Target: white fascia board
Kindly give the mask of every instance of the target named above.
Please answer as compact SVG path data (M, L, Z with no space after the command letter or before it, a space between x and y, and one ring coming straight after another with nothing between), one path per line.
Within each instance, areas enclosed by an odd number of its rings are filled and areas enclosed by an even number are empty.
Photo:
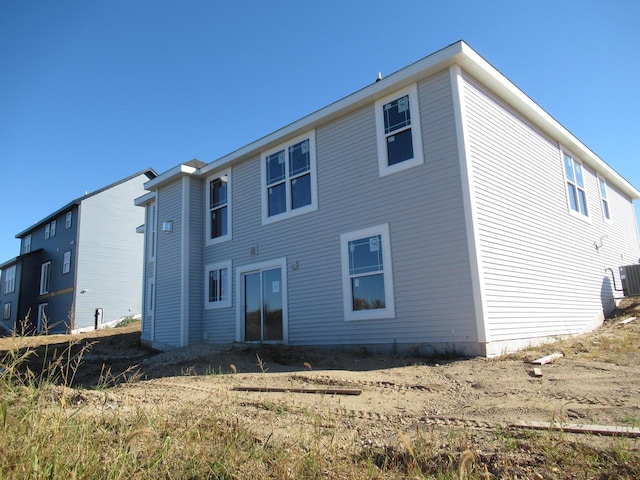
M134 201L134 205L137 206L141 207L145 206L154 201L155 201L156 197L156 192L154 191L146 194L135 199Z
M640 192L550 115L494 67L485 60L468 45L463 44L463 51L459 64L462 68L544 132L576 155L585 163L606 178L608 182L633 199L640 199Z
M152 190L156 189L160 186L177 179L185 175L191 175L195 174L199 170L195 167L181 164L165 172L150 180L143 185L146 190Z
M200 168L198 173L203 175L253 156L305 131L315 128L384 96L456 64L468 73L548 135L579 156L581 160L606 178L608 182L633 199L640 199L640 192L594 153L501 73L464 42L458 41L348 96L208 164ZM168 172L147 183L161 183Z
M261 152L315 127L326 123L372 102L376 99L382 97L445 68L454 63L457 55L461 54L464 43L460 41L451 45L420 60L409 66L367 86L356 92L245 146L202 167L199 172L204 174L252 156L257 156Z

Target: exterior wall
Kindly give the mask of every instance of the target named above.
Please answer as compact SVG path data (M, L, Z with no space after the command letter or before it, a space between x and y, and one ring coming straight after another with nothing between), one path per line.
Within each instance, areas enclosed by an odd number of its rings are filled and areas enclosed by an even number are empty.
M638 261L640 251L632 201L610 186L608 190L612 222L604 222L596 173L583 165L589 213L588 220L569 213L561 147L485 90L469 77L465 76L463 101L472 187L480 250L479 254L487 315L488 355L498 354L544 337L578 333L596 327L614 306L613 297L622 295L613 291L610 267L614 273L619 287L618 266ZM594 246L602 241L603 245L599 250Z
M291 345L330 345L429 344L438 349L451 347L472 349L476 347L477 337L466 236L456 135L449 76L446 72L420 82L418 90L425 161L423 165L383 177L379 177L374 103L316 129L316 148L319 210L262 226L261 218L260 158L256 157L231 167L233 240L204 248L202 264L233 260L233 307L203 311L203 333L209 342L226 343L234 341L240 316L236 288L236 269L245 265L286 257L288 264L288 338ZM344 321L340 234L380 225L389 223L394 282L396 319ZM252 247L257 247L257 255L251 256ZM200 289L200 305L205 301Z
M18 262L4 266L0 276L0 323L2 324L0 328L0 334L3 331L13 331L18 318L19 302L19 288L22 269L22 262ZM5 287L6 271L13 266L15 266L15 286L13 292L5 293ZM9 318L4 319L4 308L5 304L10 304L10 308L11 310Z
M133 200L144 192L144 184L149 178L142 174L82 200L79 212L78 226L79 230L78 240L75 324L76 329L92 328L95 323L95 309L103 308L103 322L109 322L130 315L135 315L141 312L142 297L141 293L143 258L143 236L136 233L136 228L144 222L144 210L134 205Z
M155 293L155 257L156 240L159 229L157 218L157 213L154 218L153 209L157 203L154 202L145 208L144 256L144 265L142 289L143 295L142 306L141 339L146 342L151 342L153 338L153 318L154 308L153 308ZM153 233L155 227L155 236Z
M188 287L186 291L188 305L189 327L189 344L197 344L203 342L202 317L204 298L204 266L202 262L204 241L204 229L205 219L204 215L205 189L205 182L197 178L189 178L188 183L189 214L188 259Z
M157 235L155 301L154 314L154 325L152 342L160 346L164 345L176 347L181 345L181 231L183 227L181 202L182 198L182 182L179 180L159 189L156 199L158 212L158 226L167 221L173 221L173 232L163 232L159 230Z

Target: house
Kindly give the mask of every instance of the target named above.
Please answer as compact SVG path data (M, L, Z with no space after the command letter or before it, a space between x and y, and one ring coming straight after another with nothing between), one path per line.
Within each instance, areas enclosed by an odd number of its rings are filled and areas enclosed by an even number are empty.
M157 176L153 170L148 169L76 199L16 235L21 241L20 255L0 265L0 304L3 308L2 326L7 330L20 332L33 331L51 333L74 332L97 328L125 316L141 313L143 240L135 228L144 222L144 213L133 205L133 200L144 192L144 184Z
M632 200L640 198L640 192L630 184L465 43L460 41L207 165L199 162L176 166L144 184L148 192L135 201L146 210L142 340L160 350L201 343L280 342L293 345L413 349L424 352L451 350L472 355L493 356L556 336L575 334L596 328L621 295L619 267L640 261L640 244Z

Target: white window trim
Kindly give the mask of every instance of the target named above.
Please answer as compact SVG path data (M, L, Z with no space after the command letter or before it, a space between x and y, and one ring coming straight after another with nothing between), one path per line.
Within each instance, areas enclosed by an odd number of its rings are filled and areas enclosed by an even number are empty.
M63 261L62 274L66 274L70 272L71 257L71 251L69 250L70 251L65 251L63 255Z
M235 273L237 302L236 303L236 342L244 342L244 304L245 300L244 281L244 274L250 273L256 271L267 270L273 268L280 268L281 272L282 311L283 331L283 338L281 343L288 344L288 294L287 257L280 258L252 264L245 265L237 267Z
M71 212L67 212L65 219L65 229L67 229L71 228L72 224L72 212L70 211Z
M44 233L44 237L45 239L49 239L50 235L50 224L46 224L45 226Z
M232 174L231 169L227 169L207 177L205 184L205 204L206 225L205 236L205 245L209 246L232 240ZM227 176L227 234L216 238L210 238L211 226L211 218L210 214L211 210L210 205L210 191L209 182L223 176Z
M388 175L402 171L412 167L424 164L424 158L422 142L421 123L421 118L418 100L417 85L415 83L411 85L384 97L375 102L375 112L377 139L379 171L380 177ZM411 112L411 126L413 146L413 158L390 166L388 165L387 144L386 140L387 136L384 130L383 106L405 95L409 95L409 105Z
M149 239L149 260L154 261L156 256L157 242L157 204L154 200L153 202L149 203L148 207L149 223L150 223L148 231L149 233L148 237Z
M31 242L32 238L31 234L30 234L25 237L24 236L23 247L23 254L26 254L31 252Z
M342 268L342 283L343 293L344 315L346 321L395 318L395 311L394 290L391 257L391 250L389 228L389 223L380 225L340 235L341 258ZM349 270L349 252L348 241L374 236L381 235L383 253L383 274L385 290L385 297L386 307L382 309L360 310L354 311L353 307L351 283L351 278Z
M4 304L3 319L3 320L7 320L11 318L11 302L8 302Z
M53 220L50 225L51 225L50 230L50 236L52 237L56 235L57 224L57 220Z
M4 294L13 293L15 290L15 285L16 269L17 271L16 265L12 265L12 266L8 268L3 271L4 286L3 290Z
M205 270L204 295L204 308L209 309L226 308L231 307L232 303L231 299L232 295L231 286L232 288L232 263L229 259L229 261L215 263L206 265ZM209 281L209 275L212 270L221 270L223 269L227 269L227 279L225 287L228 294L226 299L213 302L208 301Z
M290 218L310 212L318 209L317 179L316 168L316 153L315 130L312 130L304 134L289 140L275 147L261 153L260 159L261 165L261 185L262 207L262 224L265 225ZM267 174L266 158L270 155L281 150L286 150L290 146L305 140L306 138L309 142L310 162L310 170L311 204L291 210L289 204L290 196L289 177L285 178L287 193L287 211L273 216L268 216L268 189L266 184Z
M41 268L40 283L39 294L41 295L48 294L51 289L51 270L52 264L51 260L46 262L42 263Z
M37 322L38 320L37 331L41 333L43 326L43 322L45 315L48 317L48 313L45 311L48 310L48 302L44 302L46 303L42 303L38 304L38 315ZM47 317L47 321L48 323L48 319Z
M599 174L597 174L598 191L600 198L600 206L602 214L603 221L607 223L611 223L612 221L611 202L609 196L609 187L607 182L605 178ZM602 182L604 186L606 197L602 197L602 192L600 182ZM608 219L605 214L604 203L606 202L608 209L609 215Z
M560 154L562 165L563 182L568 212L572 216L588 223L591 223L591 219L590 214L591 208L589 204L589 196L587 195L586 182L586 170L583 163L574 155L567 150L561 149ZM575 178L575 164L579 163L582 169L583 180L585 184L582 188L585 195L585 201L587 210L586 214L581 211L577 211L572 208L568 187L568 183L571 183L567 177L564 160L565 155L573 161L574 176ZM576 189L580 188L576 182L573 183ZM578 197L578 206L580 205Z

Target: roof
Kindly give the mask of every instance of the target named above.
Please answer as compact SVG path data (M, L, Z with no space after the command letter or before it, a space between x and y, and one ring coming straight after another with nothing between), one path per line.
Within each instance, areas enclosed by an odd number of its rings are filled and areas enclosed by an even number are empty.
M20 238L37 229L43 224L48 222L67 210L74 206L79 205L85 200L89 198L112 188L128 181L140 175L146 175L151 180L159 175L153 169L149 168L135 173L127 177L87 194L73 200L47 216L16 235L15 238Z
M463 41L458 41L366 87L245 146L201 167L184 164L168 170L145 184L145 188L151 190L182 175L204 175L244 160L313 128L317 127L357 109L406 86L455 65L459 66L544 132L578 157L586 164L606 178L608 182L633 199L640 199L640 192L516 86Z

